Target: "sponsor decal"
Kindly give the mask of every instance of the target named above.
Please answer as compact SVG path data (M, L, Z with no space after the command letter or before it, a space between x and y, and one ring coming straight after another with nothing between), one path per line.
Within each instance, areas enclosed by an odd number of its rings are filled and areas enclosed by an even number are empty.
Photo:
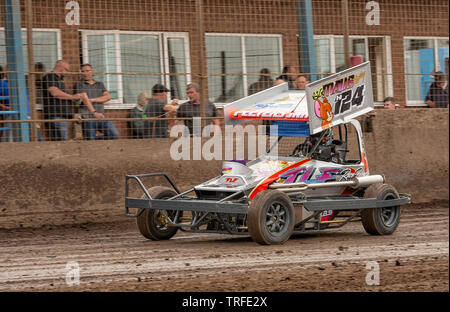
M325 210L327 211L323 211L320 215L321 219L319 220L323 221L327 221L331 220L335 217L336 213L334 210Z
M276 183L284 183L288 184L290 183L301 182L309 184L316 183L323 183L331 181L341 181L349 180L357 176L362 170L362 168L355 169L351 167L340 168L338 167L323 167L317 168L313 166L309 166L307 167L293 168L279 175L279 179ZM340 176L339 180L338 180L337 176Z
M254 119L281 120L304 121L308 121L308 117L306 114L298 112L283 112L269 111L247 110L236 110L231 113L231 119Z
M230 168L224 168L222 169L222 173L225 174L230 173L232 170L231 166Z

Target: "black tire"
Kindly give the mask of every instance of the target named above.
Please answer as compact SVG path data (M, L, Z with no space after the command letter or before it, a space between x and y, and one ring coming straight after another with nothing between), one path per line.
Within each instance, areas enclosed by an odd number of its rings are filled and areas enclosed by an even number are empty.
M363 209L361 213L362 223L366 232L371 235L390 235L395 231L400 221L401 211L400 206L389 207L368 209ZM375 198L379 200L386 200L399 198L399 194L394 187L388 184L374 184L367 188L364 194L364 198Z
M164 222L166 218L162 215L160 210L150 209L145 209L143 213L136 220L138 228L141 234L145 237L152 240L167 240L174 236L178 230L178 228L173 226L168 226L167 222ZM177 193L173 190L169 188L160 186L156 186L148 189L150 196L154 199L166 199L175 196ZM167 214L172 217L175 215L176 211L166 211ZM146 197L145 195L142 197Z
M295 217L293 204L287 195L277 190L267 190L259 193L255 197L250 203L248 211L248 231L254 241L260 244L268 245L273 244L281 244L288 240L292 233L295 223Z

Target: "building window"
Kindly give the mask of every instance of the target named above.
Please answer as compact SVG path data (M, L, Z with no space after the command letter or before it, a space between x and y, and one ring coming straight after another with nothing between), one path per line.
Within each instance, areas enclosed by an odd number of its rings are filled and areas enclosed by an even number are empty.
M209 96L210 101L217 103L225 103L230 102L248 95L248 88L259 79L260 71L264 68L268 69L271 74L271 78L274 79L280 71L283 63L282 58L281 35L222 34L206 34L206 48Z
M55 29L33 29L33 57L35 63L39 62L43 64L45 71L52 71L56 61L62 57L61 46L60 31ZM5 35L4 28L0 28L0 63L4 68L6 70L7 59L5 41ZM22 29L22 39L24 59L24 66L26 72L28 69L28 65L27 34L26 29Z
M415 37L413 38L404 38L404 45L405 69L405 74L407 101L407 105L412 106L426 106L425 100L429 87L433 81L433 74L436 70L448 74L449 38L425 38Z
M187 83L191 82L190 69L188 34L183 33L138 32L120 31L102 31L82 30L83 62L91 64L97 73L96 79L103 82L110 93L112 98L109 104L119 104L118 108L127 108L136 104L138 94L144 91L150 93L153 85L157 83L162 83L170 89L171 98L186 99L185 88ZM110 108L117 108L110 105Z
M349 36L349 50L350 56L362 56L363 62L367 61L371 61L372 81L374 100L376 104L381 105L385 97L389 96L393 96L392 69L390 47L390 37L386 36L379 37L377 36ZM343 36L327 35L318 35L314 37L317 72L322 73L318 78L323 78L333 73L339 72L345 69L344 41Z

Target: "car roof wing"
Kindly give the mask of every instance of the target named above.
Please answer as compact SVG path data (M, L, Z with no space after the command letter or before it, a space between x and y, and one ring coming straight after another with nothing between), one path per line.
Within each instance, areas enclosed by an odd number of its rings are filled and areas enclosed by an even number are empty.
M296 121L308 121L308 114L306 98L306 92L303 90L288 90L288 83L284 83L264 90L254 94L235 101L224 106L224 116L226 125L235 125L240 124L254 120L273 120Z
M370 66L370 62L366 62L361 64L306 85L306 94L309 117L310 134L315 134L329 128L340 124L349 122L350 120L374 110L372 82Z
M264 90L249 96L239 99L224 106L224 113L225 125L232 126L248 122L252 120L267 120L278 121L279 131L287 127L292 129L291 123L309 124L309 134L314 134L339 124L347 122L374 109L370 62L366 62L306 85L306 90L289 90L287 82ZM306 133L302 131L302 136Z

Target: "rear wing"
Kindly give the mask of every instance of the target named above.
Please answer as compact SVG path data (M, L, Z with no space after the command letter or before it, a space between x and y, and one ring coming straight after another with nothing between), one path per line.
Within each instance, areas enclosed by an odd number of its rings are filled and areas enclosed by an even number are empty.
M283 83L230 103L224 106L224 116L226 125L235 125L247 122L251 120L274 120L297 121L308 121L308 114L305 91L301 90L288 90L288 83Z
M333 126L347 122L374 109L370 62L366 62L356 66L312 83L306 85L306 93L309 116L309 125L311 134L315 134Z
M305 90L289 90L287 83L280 84L228 104L224 106L224 113L225 125L236 125L255 120L265 120L282 121L286 123L302 123L309 122L309 134L315 134L336 125L347 122L374 109L370 62L366 62L356 66L307 85Z

